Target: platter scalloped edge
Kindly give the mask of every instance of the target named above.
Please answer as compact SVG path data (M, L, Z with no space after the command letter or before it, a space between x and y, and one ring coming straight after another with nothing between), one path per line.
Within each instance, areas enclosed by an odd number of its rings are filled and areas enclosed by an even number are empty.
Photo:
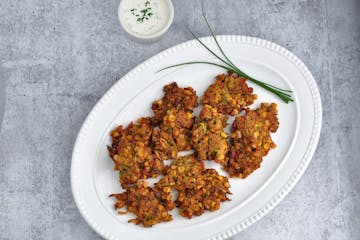
M257 46L264 47L273 51L285 57L296 66L303 75L310 89L314 104L314 125L309 145L301 162L289 180L279 192L256 213L235 225L230 227L226 230L218 233L209 238L212 240L223 240L229 238L242 231L269 213L291 190L302 176L310 162L315 151L320 135L322 120L322 107L320 95L315 79L302 61L292 53L286 49L272 42L265 40L253 37L234 35L220 35L216 38L222 42L235 42L244 43ZM78 177L75 172L78 162L74 161L79 153L78 148L82 141L88 130L88 126L92 123L94 117L100 108L109 101L110 97L121 88L123 88L124 83L131 81L134 75L141 71L150 65L172 53L178 52L185 48L200 44L195 40L191 40L165 50L147 60L136 67L115 83L98 102L88 115L80 130L74 146L71 165L71 183L74 200L81 214L88 224L98 233L103 237L107 239L115 240L119 239L110 233L105 231L94 219L89 216L88 211L84 205L82 200L79 196L79 192L75 187ZM200 39L205 43L213 42L212 37L205 37Z

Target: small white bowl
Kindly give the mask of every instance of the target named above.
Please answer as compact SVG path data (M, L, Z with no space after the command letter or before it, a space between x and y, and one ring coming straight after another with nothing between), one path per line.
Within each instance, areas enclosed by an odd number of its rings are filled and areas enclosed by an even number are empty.
M158 38L164 34L169 28L173 21L174 15L174 8L171 0L121 0L118 9L118 17L121 24L125 31L130 35L138 39L145 41L149 41L154 40ZM136 9L134 13L141 15L141 11L144 7L145 2L149 2L149 6L153 9L152 15L144 22L138 22L136 17L130 9ZM137 5L137 9L133 7ZM142 26L138 24L143 24Z

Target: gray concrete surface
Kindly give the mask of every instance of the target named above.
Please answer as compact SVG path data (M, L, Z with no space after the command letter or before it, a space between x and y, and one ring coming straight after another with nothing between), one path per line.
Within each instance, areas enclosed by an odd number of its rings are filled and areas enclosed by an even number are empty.
M160 41L150 44L137 43L129 39L119 25L117 18L118 0L64 0L60 1L26 0L0 0L0 65L6 79L6 107L0 138L0 239L100 239L82 219L73 201L70 186L70 165L72 148L80 127L91 108L113 83L136 65L160 51L191 38L184 28L184 23L190 25L196 33L203 36L208 34L200 16L198 0L175 0L175 20L169 31ZM304 176L283 202L266 217L232 239L307 239L360 239L360 130L359 125L360 113L360 19L360 0L293 0L289 1L281 0L254 1L246 0L208 0L207 12L217 34L239 34L255 36L273 41L291 50L306 63L316 79L322 95L324 120L320 142L314 158Z
M7 78L6 77L4 74L4 70L1 68L1 64L0 67L0 99L0 130L1 132L1 128L3 116L5 108L5 81L3 79Z

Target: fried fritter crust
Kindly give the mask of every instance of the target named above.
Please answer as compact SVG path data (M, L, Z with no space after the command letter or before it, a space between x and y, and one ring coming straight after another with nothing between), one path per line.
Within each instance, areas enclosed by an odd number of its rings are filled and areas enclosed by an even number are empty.
M114 170L120 170L120 180L122 188L126 188L130 185L135 183L140 179L144 179L152 177L155 177L163 172L164 168L163 162L153 154L150 145L150 139L152 131L150 118L138 118L138 124L130 123L127 128L124 129L121 125L111 132L112 142L111 147L108 147L109 153L115 164Z
M113 194L109 196L116 197L117 201L115 205L115 209L119 209L126 206L127 211L134 213L137 217L128 221L137 224L141 224L145 227L150 227L158 223L171 221L172 217L167 211L161 200L157 197L156 193L152 188L148 186L148 182L144 181L139 181L137 184L130 187L125 192L118 194ZM125 212L118 212L121 213L127 213Z
M205 105L207 104L211 106L216 108L219 113L226 114L233 116L237 114L245 107L250 105L257 99L257 95L253 94L253 88L249 87L246 83L247 79L239 76L230 72L227 74L221 74L216 77L215 83L209 86L207 90L206 90L202 99L202 104Z
M215 160L218 163L225 164L226 159L226 155L229 147L227 140L227 135L223 130L227 124L227 117L217 112L216 108L212 107L209 105L205 105L200 113L197 123L195 123L192 132L192 145L199 159Z
M253 110L247 109L245 116L238 116L235 120L232 127L231 140L232 142L228 156L228 163L224 167L231 177L245 178L255 170L260 167L263 157L267 155L270 149L276 147L276 144L271 140L270 132L276 132L278 128L279 124L277 116L277 105L274 103L271 104L267 103L262 103L260 108Z
M172 83L164 86L163 91L164 89L164 97L152 103L152 109L154 113L153 122L156 125L160 124L163 118L166 114L168 110L173 109L181 109L185 111L192 112L198 105L198 98L194 89L190 87L182 88L178 87L177 82Z

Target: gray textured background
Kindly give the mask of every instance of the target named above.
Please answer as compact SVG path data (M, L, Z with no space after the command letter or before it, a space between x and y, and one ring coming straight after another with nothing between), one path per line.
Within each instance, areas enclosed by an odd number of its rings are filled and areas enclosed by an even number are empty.
M141 62L162 50L191 38L184 28L182 23L187 23L201 36L208 34L200 17L198 0L175 0L175 19L169 31L160 41L150 44L141 44L128 39L117 20L117 10L118 0L64 0L60 1L28 0L0 0L0 69L6 78L6 107L0 138L0 239L96 239L100 238L82 219L73 201L70 186L70 165L72 148L81 124L98 99L104 94L115 81ZM232 239L360 239L360 143L359 138L360 100L360 1L352 0L291 1L209 0L207 11L216 33L250 35L273 41L291 50L305 62L317 81L322 95L324 120L320 142L314 158L304 176L283 202L266 217Z

